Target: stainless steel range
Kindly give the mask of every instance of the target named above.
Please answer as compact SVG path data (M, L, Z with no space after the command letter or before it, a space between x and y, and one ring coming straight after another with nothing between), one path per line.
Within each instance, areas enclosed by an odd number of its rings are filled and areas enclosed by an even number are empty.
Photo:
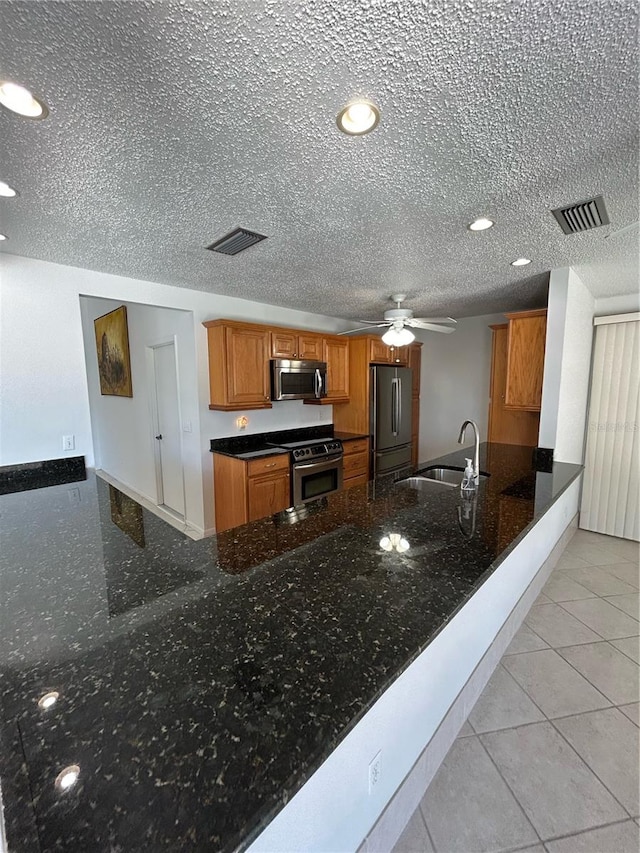
M298 505L322 497L342 489L343 481L343 446L341 440L330 438L324 438L277 444L277 446L290 450L291 465L292 505Z

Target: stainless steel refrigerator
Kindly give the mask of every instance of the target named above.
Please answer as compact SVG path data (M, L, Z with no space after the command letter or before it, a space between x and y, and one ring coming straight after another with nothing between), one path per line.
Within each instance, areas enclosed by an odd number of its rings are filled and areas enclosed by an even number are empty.
M399 469L411 464L411 432L412 372L410 368L387 366L374 366L370 368L371 456L373 478Z

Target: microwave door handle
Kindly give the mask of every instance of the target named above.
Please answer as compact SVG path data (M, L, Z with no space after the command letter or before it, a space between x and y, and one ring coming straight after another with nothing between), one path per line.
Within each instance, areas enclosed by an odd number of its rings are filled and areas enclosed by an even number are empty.
M315 399L319 399L321 395L322 381L319 368L315 368Z

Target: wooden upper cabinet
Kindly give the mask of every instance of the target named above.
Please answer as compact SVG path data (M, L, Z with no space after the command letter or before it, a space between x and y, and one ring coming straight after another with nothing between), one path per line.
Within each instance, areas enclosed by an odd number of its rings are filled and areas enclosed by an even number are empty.
M371 337L369 340L369 361L376 363L390 363L391 359L391 353L390 349L386 344L382 342L381 338L375 337Z
M205 322L208 337L210 393L210 409L235 410L262 408L271 408L269 366L270 334L268 327L218 320Z
M408 357L408 365L412 370L412 397L420 397L421 365L422 343L419 342L411 344L408 348L409 352Z
M400 366L407 366L409 358L409 347L395 347L386 345L381 338L374 336L369 336L369 361L372 363L377 363L396 364Z
M505 407L530 411L540 411L541 404L546 333L546 309L505 314L509 322L508 333L507 374L505 396Z
M349 343L347 339L342 337L325 337L323 341L323 347L322 360L327 363L327 400L332 402L347 401L349 397Z
M271 358L285 358L303 360L311 360L322 361L323 339L322 335L310 332L299 332L295 330L281 329L271 329Z

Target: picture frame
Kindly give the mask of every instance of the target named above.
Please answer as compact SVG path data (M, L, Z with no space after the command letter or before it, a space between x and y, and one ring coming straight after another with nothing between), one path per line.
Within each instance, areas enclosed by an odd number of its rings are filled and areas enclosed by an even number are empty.
M99 317L94 320L100 390L102 395L133 397L126 305L122 305L118 308Z

